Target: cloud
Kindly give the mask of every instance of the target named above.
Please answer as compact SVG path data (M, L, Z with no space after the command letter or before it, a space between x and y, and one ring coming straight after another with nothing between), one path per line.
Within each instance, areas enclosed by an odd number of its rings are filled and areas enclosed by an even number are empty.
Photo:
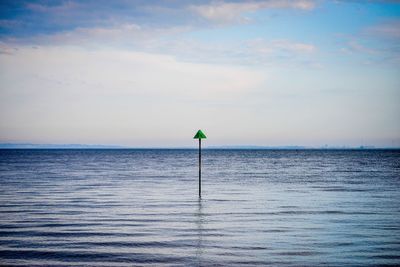
M365 30L366 33L375 37L382 38L390 40L400 40L400 20L390 20L392 21L387 21L370 27Z
M260 38L227 43L222 42L220 43L216 42L210 43L183 38L174 39L174 40L154 42L153 51L164 51L164 53L174 55L183 60L191 62L202 62L218 64L253 65L290 65L303 65L305 61L312 62L318 48L315 45L296 41L283 39L271 40Z
M42 36L37 41L43 41L43 38L52 43L84 43L118 44L123 44L130 46L144 42L153 40L157 40L164 37L171 37L181 33L189 31L190 27L186 26L178 27L143 27L137 24L121 24L108 27L80 27L73 30L55 34Z
M358 56L359 59L365 64L381 64L398 65L400 62L400 49L398 45L400 40L400 20L396 19L397 20L387 20L373 25L367 26L354 35L348 36L344 36L345 42L340 50L341 52Z
M347 45L347 49L342 50L345 52L348 52L363 53L368 54L375 54L380 53L375 49L373 49L366 46L362 44L358 41L354 39L352 40L350 40Z
M315 71L306 68L298 69L282 68L277 70L239 67L230 65L203 64L182 62L171 56L113 49L88 49L64 46L42 46L35 48L19 45L13 54L0 54L0 79L1 83L0 98L0 139L46 143L112 143L145 146L190 144L193 130L204 127L211 132L210 142L246 142L246 138L260 144L272 142L289 142L295 138L300 143L309 139L311 143L329 137L331 131L344 137L355 138L366 131L371 136L378 136L392 126L396 131L399 124L393 123L381 126L380 121L387 118L394 122L398 111L396 79L374 74L367 75L364 70L348 73L346 69L330 72ZM324 89L341 88L354 94L336 94L324 95ZM225 139L226 133L232 131L231 139ZM310 126L306 129L298 126L305 123ZM369 93L371 97L359 99ZM347 127L354 124L360 127Z
M298 42L290 40L275 40L255 39L246 42L247 52L249 56L256 64L260 64L265 65L265 64L282 65L280 66L289 65L295 65L302 66L306 65L310 67L320 67L321 65L314 58L317 48L314 44Z
M66 1L58 4L50 5L46 5L39 3L27 3L26 6L27 9L37 12L48 13L64 13L64 12L78 9L80 6L77 2L71 1Z
M263 39L257 39L251 41L248 43L251 49L256 51L262 54L272 54L278 51L293 54L307 54L312 53L316 51L316 47L311 44L291 41L287 40L277 40L267 41Z
M400 62L400 50L398 46L387 43L378 42L367 39L360 37L352 37L340 50L341 52L350 55L352 55L351 60L361 63L365 65L383 65L381 64L398 65Z
M117 142L124 143L124 140L156 140L160 129L170 133L161 138L176 138L175 128L181 128L181 134L188 130L188 135L199 126L200 121L218 115L224 118L221 113L224 109L220 107L218 114L206 106L212 103L223 104L230 101L240 102L242 98L261 86L266 78L265 73L249 68L223 65L190 63L182 62L168 55L153 54L112 49L103 49L89 50L64 46L42 46L35 48L21 46L12 54L0 54L0 79L1 83L0 98L0 140L30 140L40 142Z
M249 20L242 15L248 12L253 12L261 9L282 8L288 8L295 9L308 10L313 9L315 5L314 1L308 0L268 0L266 1L259 1L237 2L228 2L220 1L202 5L193 5L189 6L189 10L190 10L201 17L212 22L220 23L222 24L234 22L243 22Z
M12 46L0 41L0 54L11 55L15 53L15 52L19 50L18 49Z
M24 23L22 21L6 19L1 19L0 22L0 28L14 28L18 26L20 26Z
M398 131L398 76L395 68L383 68L378 65L360 66L358 61L396 59L399 64L397 25L391 21L375 25L343 42L352 53L345 57L329 54L337 46L328 36L341 29L350 36L356 27L345 28L347 19L362 19L353 26L365 25L370 19L349 13L347 7L323 10L327 16L314 13L309 17L288 17L294 13L310 10L323 1L277 1L128 1L89 0L85 1L19 1L2 13L0 52L0 139L45 142L109 143L151 145L172 143L164 140L191 140L192 130L202 126L215 132L210 140L225 140L227 132L233 132L238 141L245 141L244 137L262 143L275 139L284 142L296 135L300 143L305 140L323 139L349 129L347 137L357 138L365 133L375 136ZM265 21L266 10L283 8L290 13L277 19ZM215 27L250 21L251 15L260 19L259 24L226 28ZM318 60L323 60L325 69L305 68ZM344 23L336 23L337 15L343 15ZM326 96L324 90L339 89ZM311 127L301 128L305 122Z
M3 85L12 77L22 77L27 82L23 88L41 95L53 92L52 88L63 87L63 92L67 94L75 92L81 94L96 92L100 94L112 95L121 93L131 95L146 94L156 97L180 95L192 99L199 98L209 99L244 93L257 87L264 79L264 74L248 68L234 66L180 62L170 55L144 53L117 49L97 49L88 51L82 48L63 46L41 46L35 48L20 46L12 54L2 55L1 66L8 75L4 74ZM30 62L23 67L17 67L24 62ZM158 79L153 79L156 72ZM10 82L11 87L16 85Z
M137 24L121 24L108 27L80 27L73 30L52 34L41 35L26 39L19 39L19 43L34 45L39 46L44 45L63 46L67 45L81 47L89 49L109 48L156 54L160 54L171 55L182 61L189 62L202 63L247 65L266 64L303 64L302 59L310 60L317 50L316 46L312 44L290 40L281 39L273 40L267 40L262 38L247 40L246 39L233 42L216 41L210 42L191 38L185 34L194 30L191 26L161 27L153 27L141 26Z

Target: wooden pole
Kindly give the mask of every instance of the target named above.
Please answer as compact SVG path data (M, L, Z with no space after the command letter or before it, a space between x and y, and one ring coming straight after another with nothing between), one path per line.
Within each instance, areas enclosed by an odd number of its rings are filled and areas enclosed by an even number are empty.
M201 198L201 139L199 139L199 198Z

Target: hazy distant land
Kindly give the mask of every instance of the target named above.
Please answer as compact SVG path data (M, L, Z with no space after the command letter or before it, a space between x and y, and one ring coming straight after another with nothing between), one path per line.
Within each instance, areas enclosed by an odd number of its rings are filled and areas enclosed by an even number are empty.
M195 146L169 147L136 147L116 145L83 144L45 144L23 143L0 143L0 149L191 149L196 148ZM246 145L223 145L219 146L204 146L204 149L290 149L356 149L400 149L399 147L378 147L369 145L357 146L331 146L327 145L321 146L298 146L294 145L280 146L268 146Z

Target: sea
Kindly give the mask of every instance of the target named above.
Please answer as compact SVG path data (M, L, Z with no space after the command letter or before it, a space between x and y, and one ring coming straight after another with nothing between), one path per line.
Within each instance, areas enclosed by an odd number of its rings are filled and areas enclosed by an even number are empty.
M198 150L192 149L0 149L0 266L400 266L400 150L280 150L204 149L202 153L202 198L198 197Z

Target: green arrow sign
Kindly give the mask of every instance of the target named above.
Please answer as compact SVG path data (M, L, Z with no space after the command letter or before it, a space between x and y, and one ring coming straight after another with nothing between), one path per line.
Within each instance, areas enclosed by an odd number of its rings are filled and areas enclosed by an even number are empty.
M197 139L205 139L207 138L205 134L200 130L198 130L198 131L194 137L192 138Z

